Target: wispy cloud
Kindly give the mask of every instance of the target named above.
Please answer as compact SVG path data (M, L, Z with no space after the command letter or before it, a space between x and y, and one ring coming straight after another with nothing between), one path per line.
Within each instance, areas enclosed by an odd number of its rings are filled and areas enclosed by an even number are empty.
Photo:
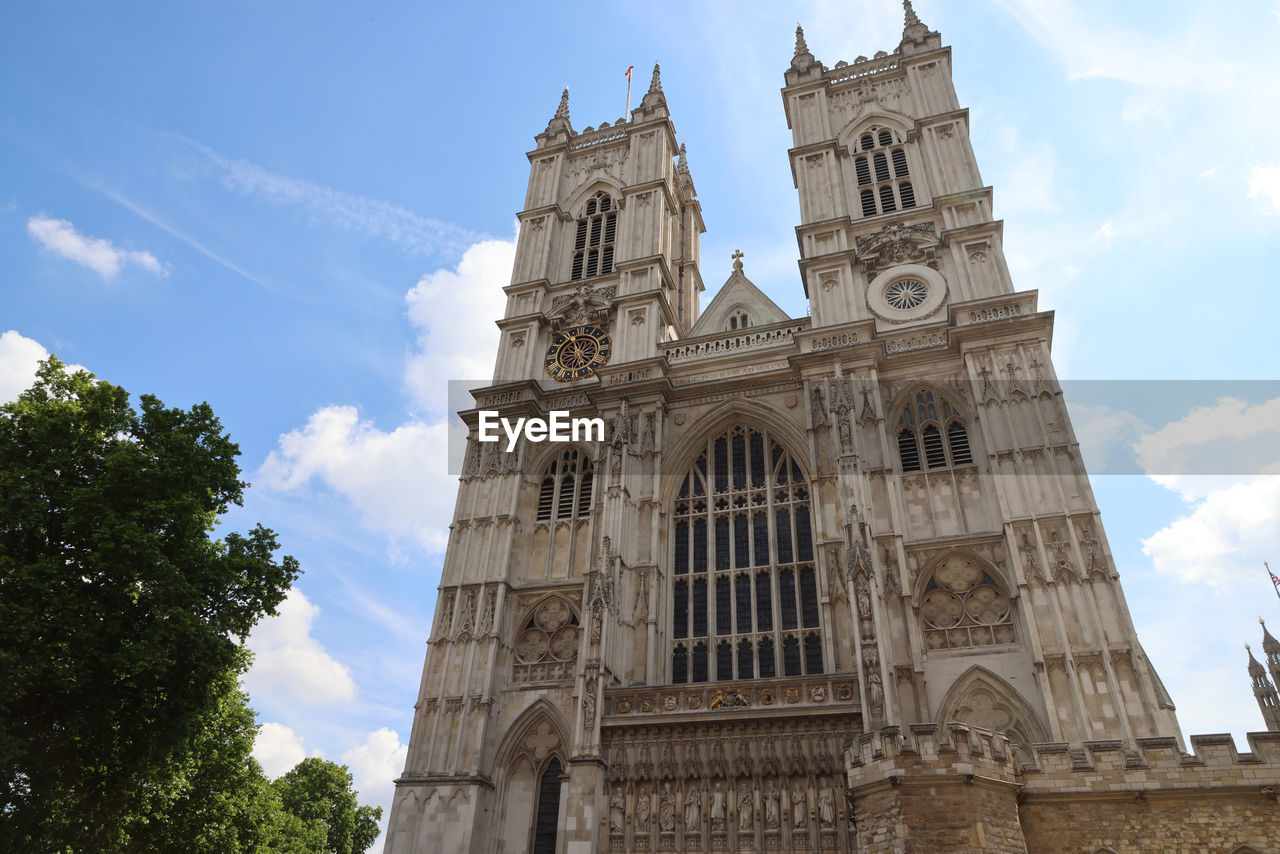
M56 219L41 214L28 219L27 232L44 250L93 270L108 280L113 279L127 266L138 266L160 276L168 275L156 257L149 252L118 248L109 239L92 237L82 234L67 220Z
M1280 214L1280 164L1253 167L1248 178L1249 190L1248 197L1256 199L1266 212L1270 214Z
M471 244L482 239L482 235L430 217L425 217L392 203L347 192L299 178L271 172L247 160L229 158L193 140L176 137L199 152L220 170L222 183L230 189L276 204L297 206L307 212L314 220L346 232L370 238L385 240L413 254L425 256L458 256Z
M167 223L139 205L115 191L98 187L94 187L113 201L129 210L139 217L157 227L196 250L210 259L239 275L255 283L274 290L274 286L262 277L249 272L210 249L198 241Z

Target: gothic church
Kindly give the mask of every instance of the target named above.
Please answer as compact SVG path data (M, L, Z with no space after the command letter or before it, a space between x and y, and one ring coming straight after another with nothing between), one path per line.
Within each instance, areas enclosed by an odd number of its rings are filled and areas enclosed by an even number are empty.
M906 4L900 45L827 68L810 53L800 29L782 92L801 218L796 230L809 317L791 318L750 281L740 254L715 298L702 308L701 212L686 151L678 142L657 69L639 108L616 122L574 130L566 93L535 145L493 381L462 416L471 430L403 776L397 780L386 853L583 854L590 852L1280 852L1280 733L1254 733L1244 754L1225 736L1182 737L1172 703L1136 634L1050 358L1053 315L1010 279L991 187L983 184L951 79L951 52ZM606 419L604 442L492 444L475 441L478 410L544 418L553 409Z

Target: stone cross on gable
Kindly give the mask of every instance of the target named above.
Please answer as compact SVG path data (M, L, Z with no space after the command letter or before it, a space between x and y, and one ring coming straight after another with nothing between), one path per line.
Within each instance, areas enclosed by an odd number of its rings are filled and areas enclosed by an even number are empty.
M743 268L743 264L741 260L744 256L744 253L739 249L732 254L733 263L733 267L735 271L741 272Z

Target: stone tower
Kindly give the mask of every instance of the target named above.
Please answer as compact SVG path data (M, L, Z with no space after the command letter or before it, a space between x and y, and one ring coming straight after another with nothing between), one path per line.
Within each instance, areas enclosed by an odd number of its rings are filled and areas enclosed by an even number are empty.
M1137 639L1049 355L1053 316L1010 280L989 186L983 185L951 79L951 52L907 4L903 40L895 50L826 67L813 57L800 30L782 94L801 213L799 271L811 316L791 319L749 279L740 252L718 295L700 311L700 207L655 68L649 92L629 118L575 132L566 95L536 143L493 381L462 416L471 429L404 773L397 781L386 852L853 851L868 831L850 819L867 798L876 754L847 770L851 738L909 729L926 742L941 725L985 727L1030 757L1033 743L1182 746L1172 704ZM604 438L576 442L481 443L481 411L512 419L562 411L607 422ZM989 821L1017 824L1017 807L1007 798ZM985 755L998 775L1009 761L1004 746Z
M1266 627L1264 621L1260 619L1263 631L1263 650L1267 663L1266 667L1254 657L1247 643L1249 661L1248 667L1253 693L1261 712L1268 731L1280 731L1280 694L1275 686L1280 684L1280 642L1275 639Z

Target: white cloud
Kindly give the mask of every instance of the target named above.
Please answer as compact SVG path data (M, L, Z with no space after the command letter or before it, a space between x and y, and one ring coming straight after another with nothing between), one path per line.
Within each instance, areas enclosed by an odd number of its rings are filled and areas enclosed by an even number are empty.
M1253 167L1248 177L1249 189L1248 197L1257 200L1264 211L1270 214L1280 214L1280 164Z
M480 236L446 222L422 216L392 203L350 193L301 179L274 173L246 160L233 160L191 140L182 140L199 151L222 171L224 186L278 204L297 205L314 218L341 230L368 237L386 240L411 252L426 255L456 253Z
M1153 480L1180 495L1190 511L1142 541L1144 550L1158 570L1186 581L1203 582L1221 590L1233 590L1247 584L1256 584L1262 561L1271 553L1280 537L1280 436L1280 397L1256 405L1225 397L1212 406L1197 407L1182 418L1141 437L1134 446L1138 461Z
M368 733L364 742L342 754L342 762L348 766L352 772L356 790L362 794L361 802L381 804L389 808L393 780L401 775L407 756L407 745L401 743L397 733L385 726L375 731Z
M1092 242L1099 242L1108 247L1111 245L1118 233L1111 220L1108 220L1101 225L1091 238Z
M330 405L313 414L304 427L281 436L278 448L270 453L258 472L256 483L277 490L298 490L315 479L347 500L361 512L365 526L396 538L408 536L434 552L444 549L456 485L447 472L447 429L444 423L408 422L389 432L378 429L372 422L361 420L355 407Z
M1122 470L1130 460L1116 457L1128 451L1136 438L1148 429L1139 417L1129 412L1102 405L1068 403L1070 419L1088 471L1093 474L1102 474Z
M1234 398L1223 398L1214 405L1195 408L1184 417L1140 438L1135 445L1137 459L1146 473L1168 488L1187 493L1191 497L1204 497L1216 489L1237 483L1241 476L1280 472L1280 397L1255 405Z
M34 382L36 370L39 362L47 358L50 354L40 343L22 335L15 330L9 330L0 335L0 403L14 400ZM64 369L72 373L85 369L79 364L67 364Z
M359 803L382 807L383 811L380 823L382 833L370 850L375 851L381 850L387 825L389 821L394 791L394 779L401 775L407 755L407 745L401 744L397 733L385 726L368 734L362 744L342 754L342 762L348 766L352 773Z
M37 341L23 336L15 330L9 330L0 335L0 402L15 400L21 392L32 385L38 363L48 357L48 352Z
M27 221L28 234L46 251L94 270L107 279L114 279L125 266L135 265L161 276L167 275L159 261L150 252L119 249L108 239L88 237L78 232L70 222L38 214Z
M310 635L312 623L320 611L298 588L293 588L279 607L277 615L263 620L251 631L247 645L254 654L254 662L243 679L251 696L266 696L277 701L320 703L353 700L356 695L356 686L348 669L327 653L321 643Z
M509 241L491 240L477 243L467 248L456 269L441 269L423 276L406 296L409 320L416 329L418 350L408 358L405 370L406 385L415 402L433 413L444 413L447 380L489 380L492 376L499 334L494 321L504 315L506 297L503 288L510 280L515 254L515 239Z
M253 755L261 765L265 774L273 779L285 774L306 757L306 753L301 736L297 734L290 728L275 721L262 724L255 739Z
M1246 586L1259 586L1262 561L1274 553L1276 541L1280 541L1280 476L1261 476L1205 490L1202 497L1192 499L1192 511L1142 541L1144 553L1150 557L1158 571L1173 575L1184 581L1204 583L1225 590L1236 590Z

